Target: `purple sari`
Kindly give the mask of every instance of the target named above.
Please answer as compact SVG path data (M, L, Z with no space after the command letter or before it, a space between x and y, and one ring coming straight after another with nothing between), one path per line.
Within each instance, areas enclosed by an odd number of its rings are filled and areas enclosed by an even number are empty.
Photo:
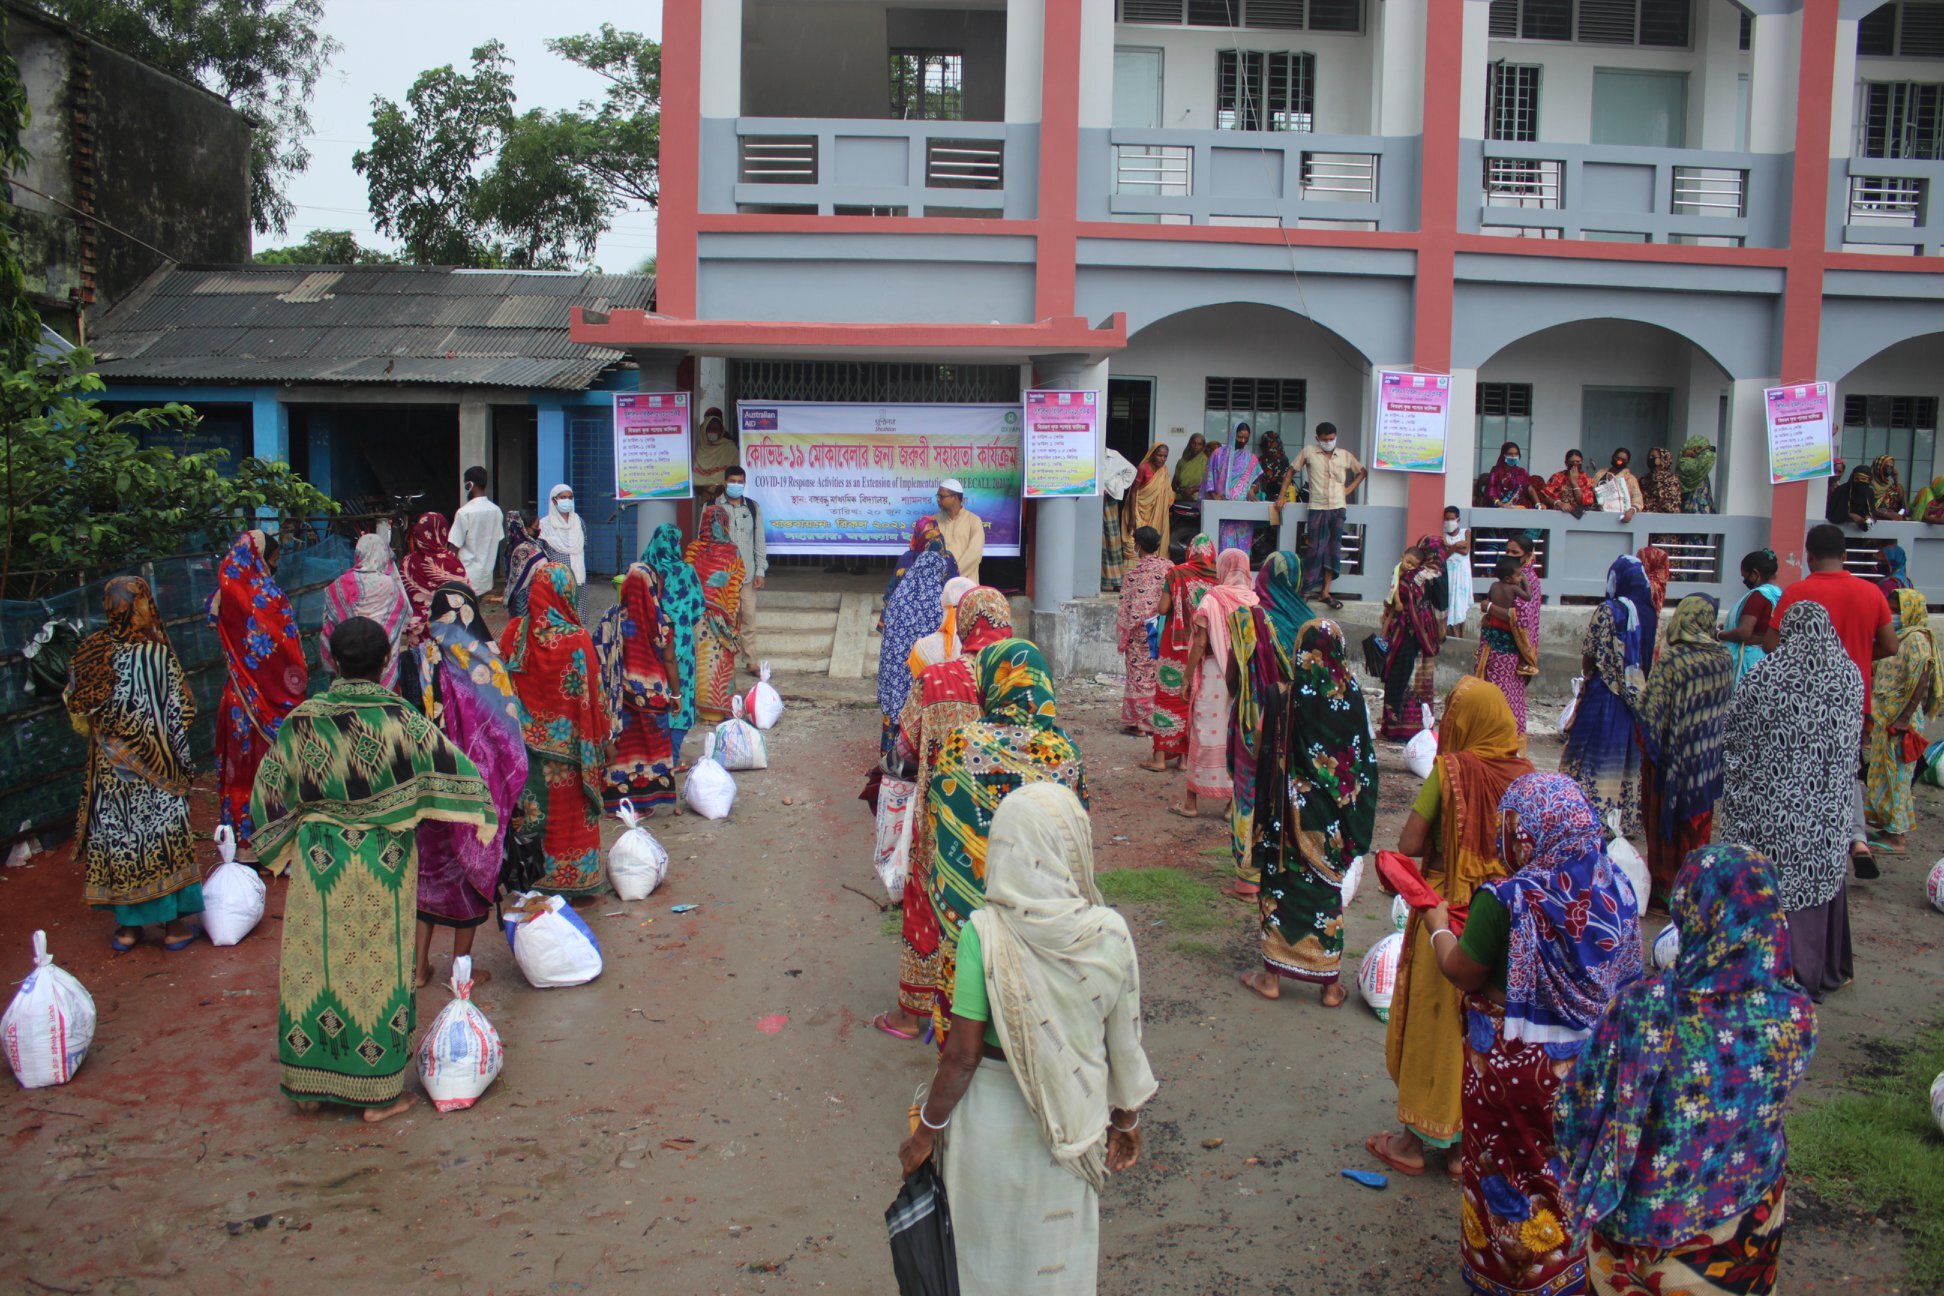
M488 633L476 596L468 587L448 582L432 594L428 640L419 648L425 712L476 766L491 795L502 826L511 824L514 807L528 776L528 758L512 686L496 644ZM419 869L417 902L418 920L442 926L471 927L485 920L497 892L506 831L484 845L470 826L425 821L418 827Z

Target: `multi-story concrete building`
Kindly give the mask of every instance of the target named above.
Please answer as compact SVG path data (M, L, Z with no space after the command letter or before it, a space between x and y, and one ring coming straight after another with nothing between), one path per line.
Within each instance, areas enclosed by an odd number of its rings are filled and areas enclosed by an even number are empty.
M1022 386L1084 385L1109 393L1108 442L1129 456L1246 418L1292 443L1321 419L1366 451L1378 366L1451 374L1454 412L1447 474L1374 473L1351 509L1352 534L1371 557L1343 588L1375 594L1405 538L1435 531L1447 502L1480 527L1541 526L1553 597L1598 593L1610 557L1663 536L1677 551L1676 589L1739 590L1735 559L1765 544L1799 568L1803 533L1825 510L1823 482L1770 487L1762 388L1819 378L1837 383L1842 453L1852 466L1893 454L1912 493L1938 473L1935 430L1944 383L1944 222L1931 203L1944 174L1944 4L1929 0L868 0L665 0L663 145L657 313L589 315L574 336L636 351L650 388L695 356L700 407L739 399L1013 399ZM1692 433L1718 444L1717 515L1588 515L1472 510L1472 482L1508 439L1545 473L1576 447L1597 467L1614 447L1679 449ZM1098 500L1040 503L1029 548L1037 611L1098 589ZM1944 538L1917 524L1882 524L1871 536L1901 538L1920 584L1944 584Z

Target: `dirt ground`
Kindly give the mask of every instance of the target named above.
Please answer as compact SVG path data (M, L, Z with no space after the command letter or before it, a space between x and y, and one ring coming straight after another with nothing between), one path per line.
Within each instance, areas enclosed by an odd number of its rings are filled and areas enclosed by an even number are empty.
M877 712L858 702L795 700L770 741L771 769L744 775L734 817L712 825L690 815L651 823L673 856L669 880L648 901L599 903L584 911L606 952L606 973L586 988L528 989L496 930L482 929L476 954L496 978L475 995L506 1041L506 1070L475 1109L441 1116L428 1105L376 1128L342 1112L302 1117L278 1093L275 1060L276 978L284 884L273 884L267 921L240 946L109 955L110 919L80 906L78 875L62 849L0 875L0 968L9 982L29 970L31 930L45 927L56 959L90 987L101 1014L93 1052L68 1087L8 1093L0 1110L8 1176L0 1191L0 1288L10 1292L541 1293L646 1291L671 1293L894 1292L883 1229L907 1103L934 1063L931 1049L872 1031L871 1014L891 1005L899 956L870 865L870 817L855 797L875 750ZM1232 981L1253 959L1253 925L1244 907L1223 900L1225 926L1185 941L1155 912L1129 911L1141 946L1149 1051L1162 1087L1145 1120L1146 1158L1103 1195L1102 1293L1458 1293L1456 1191L1436 1175L1369 1190L1339 1176L1341 1167L1373 1168L1361 1140L1395 1120L1380 1023L1356 998L1332 1013L1305 991L1262 1003ZM1860 979L1826 1005L1808 1095L1865 1062L1871 1040L1906 1033L1938 1004L1944 919L1923 903L1923 874L1944 845L1936 791L1927 789L1914 850L1850 891ZM1170 864L1222 878L1225 820L1189 823L1163 812L1175 781L1135 770L1146 743L1117 734L1118 690L1088 679L1062 687L1062 715L1086 754L1102 870ZM1792 1212L1783 1280L1788 1292L1898 1292L1897 1231ZM1349 913L1348 949L1359 953L1389 929L1388 904L1368 881ZM1415 782L1388 746L1379 843L1393 843ZM419 994L422 1027L449 998L437 984ZM198 824L214 818L207 787L195 794ZM1536 759L1556 763L1557 739L1538 737Z

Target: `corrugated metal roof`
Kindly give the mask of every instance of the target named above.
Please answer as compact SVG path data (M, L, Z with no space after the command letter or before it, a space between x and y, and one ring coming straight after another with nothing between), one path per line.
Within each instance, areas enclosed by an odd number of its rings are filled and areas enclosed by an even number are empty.
M248 383L398 383L584 390L623 355L614 349L576 344L568 337L569 311L576 305L599 309L651 306L654 280L643 276L458 271L437 267L352 267L222 266L167 269L103 320L93 340L101 376L111 380Z

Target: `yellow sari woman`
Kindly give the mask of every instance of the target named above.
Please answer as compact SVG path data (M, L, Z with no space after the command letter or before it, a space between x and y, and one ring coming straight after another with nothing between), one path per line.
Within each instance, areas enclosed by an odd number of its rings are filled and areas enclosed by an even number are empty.
M1144 526L1151 527L1161 535L1165 544L1170 525L1169 512L1174 499L1174 485L1166 470L1168 447L1158 442L1141 463L1134 485L1129 488L1124 506L1128 517L1123 530L1123 546L1126 560L1130 565L1139 559L1134 540L1135 531Z
M1872 846L1895 854L1904 848L1904 836L1914 823L1915 811L1910 765L1923 752L1923 729L1944 707L1944 678L1923 592L1904 588L1896 592L1896 608L1900 620L1899 649L1894 656L1877 664L1873 673L1871 707L1864 745L1867 817L1880 836Z

